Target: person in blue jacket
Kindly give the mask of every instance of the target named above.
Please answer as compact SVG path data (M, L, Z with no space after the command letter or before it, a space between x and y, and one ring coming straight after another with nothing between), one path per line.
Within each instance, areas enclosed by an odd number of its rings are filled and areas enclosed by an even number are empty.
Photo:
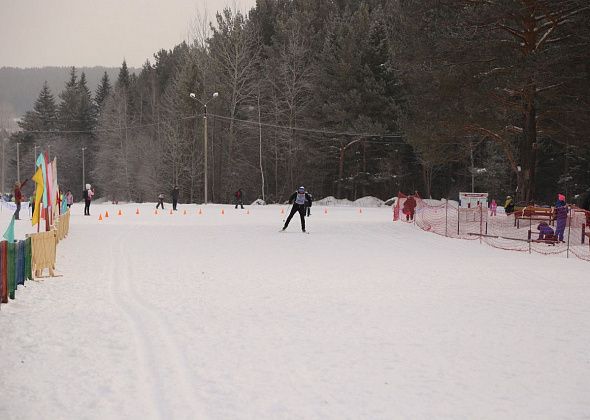
M555 206L556 231L555 233L557 236L559 241L564 242L564 233L567 222L568 210L565 200L565 196L561 194L558 194L558 199Z
M542 222L538 224L537 230L539 230L539 235L538 240L542 240L547 239L548 235L552 236L554 235L554 231L546 222Z

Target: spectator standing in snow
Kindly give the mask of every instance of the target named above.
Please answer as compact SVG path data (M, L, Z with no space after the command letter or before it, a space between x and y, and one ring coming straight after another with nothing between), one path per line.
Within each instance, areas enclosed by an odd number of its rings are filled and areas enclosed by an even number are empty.
M403 212L406 216L406 221L413 221L414 219L415 209L417 204L415 200L414 196L411 196L407 197L403 205Z
M507 196L504 205L505 213L508 215L514 213L514 205L513 200L511 196Z
M29 205L30 215L32 218L32 215L34 211L35 201L34 194L31 194L30 198L29 199Z
M243 192L241 188L234 193L235 201L235 208L237 209L239 204L241 207L241 209L244 209L243 202Z
M72 190L68 190L66 194L66 203L68 208L69 208L73 205L74 199L73 195L71 191Z
M91 188L91 184L86 184L86 188L83 192L83 196L85 201L85 204L84 215L89 216L91 216L90 215L89 211L91 202L94 195L94 190L95 189Z
M23 180L25 181L20 182L16 182L14 188L14 197L16 206L16 210L14 214L15 218L15 220L20 220L19 215L21 207L22 197L23 199L21 188L27 183L28 179Z
M289 215L285 222L284 226L282 230L286 230L292 218L296 212L299 212L300 217L301 221L301 227L303 232L306 232L305 222L305 218L306 206L311 206L312 201L312 197L307 193L306 194L305 188L302 186L297 189L297 191L290 196L289 200L289 204L293 203L293 206Z
M496 216L497 208L497 204L495 200L496 199L492 199L491 203L490 204L490 215L492 216Z
M164 201L163 203L164 197L165 197L163 193L160 193L158 196L158 202L156 206L156 208L157 210L160 206L163 210L164 208Z
M558 194L558 199L556 203L555 208L556 229L555 233L557 236L559 241L564 242L564 233L567 222L567 218L569 209L568 208L565 201L565 196L561 194Z
M172 190L171 194L172 200L173 210L176 211L177 211L177 207L179 195L179 189L177 185L175 185ZM162 205L163 207L163 202Z
M306 193L309 195L310 199L307 206L306 207L306 213L307 217L309 217L311 213L312 212L310 212L313 200L313 195L309 193Z
M542 240L547 239L548 234L549 235L553 236L554 235L554 231L546 222L542 222L538 224L537 230L539 230L539 235L538 240Z

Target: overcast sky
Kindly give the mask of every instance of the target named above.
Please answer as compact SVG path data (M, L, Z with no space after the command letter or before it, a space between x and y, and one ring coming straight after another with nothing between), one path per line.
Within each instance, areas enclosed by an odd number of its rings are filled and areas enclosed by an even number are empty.
M223 9L227 5L245 12L255 6L256 0L0 0L0 67L83 66L93 66L98 65L118 67L125 58L130 67L139 67L148 59L153 62L152 55L160 49L170 49L187 38L198 11L208 10L209 20L214 20L215 11Z

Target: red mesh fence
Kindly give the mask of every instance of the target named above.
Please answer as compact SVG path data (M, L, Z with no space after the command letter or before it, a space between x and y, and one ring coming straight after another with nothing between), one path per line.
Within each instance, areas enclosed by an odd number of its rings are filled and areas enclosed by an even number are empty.
M413 222L423 230L443 236L471 240L478 240L493 247L507 250L545 254L558 254L573 255L581 259L590 261L590 212L575 208L569 208L564 234L563 242L555 240L539 240L538 223L545 222L555 230L556 221L552 209L529 208L507 215L500 207L494 216L489 209L479 206L475 208L460 208L456 201L422 199L418 195L408 196L400 193L394 208L394 220ZM412 215L412 199L416 204Z

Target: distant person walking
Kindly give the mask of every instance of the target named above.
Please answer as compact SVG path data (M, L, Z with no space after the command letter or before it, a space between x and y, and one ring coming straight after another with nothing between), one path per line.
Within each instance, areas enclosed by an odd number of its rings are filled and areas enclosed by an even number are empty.
M164 208L164 201L163 201L165 197L163 193L160 193L158 196L158 202L156 206L156 208L157 210L160 206L163 210Z
M312 196L305 192L305 188L302 186L297 189L297 191L290 196L289 200L289 204L293 203L293 206L289 215L285 222L283 229L282 227L282 231L286 230L294 214L298 212L300 216L301 222L301 228L303 232L306 232L305 217L306 211L306 207L311 206L312 200Z
M177 211L177 207L179 195L179 187L176 185L175 185L172 190L171 194L172 200L173 210L176 211ZM163 202L162 205L163 207Z
M28 179L23 180L25 181L20 182L16 182L14 188L14 196L16 207L15 214L14 212L15 220L20 220L19 215L21 207L22 197L23 199L21 188L27 183Z
M83 195L85 202L84 216L90 216L90 205L92 200L95 193L93 188L91 188L91 184L86 184L86 188L83 192Z
M417 205L416 201L414 197L415 196L410 196L408 197L407 197L403 205L403 212L406 216L406 221L413 221L414 219L415 209Z
M490 215L492 216L496 216L497 208L497 204L495 200L496 199L492 199L491 203L490 204Z
M239 204L241 207L241 209L244 209L243 202L243 192L241 188L234 193L235 201L235 208L237 209Z
M73 205L74 199L73 195L71 191L72 190L68 190L65 197L66 199L66 203L68 208L69 208Z

